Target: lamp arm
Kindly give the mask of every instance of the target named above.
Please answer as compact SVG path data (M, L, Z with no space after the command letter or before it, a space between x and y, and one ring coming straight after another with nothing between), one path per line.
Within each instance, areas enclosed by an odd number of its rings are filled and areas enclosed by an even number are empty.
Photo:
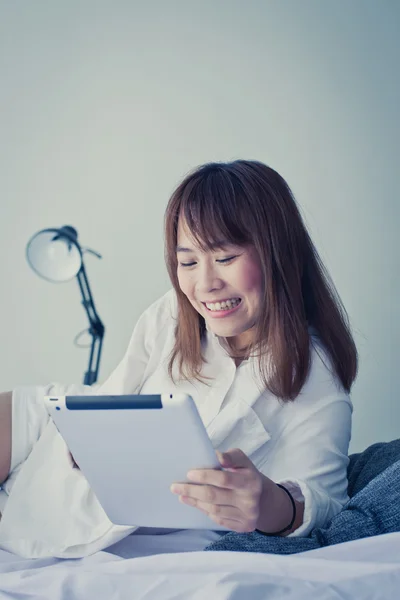
M91 385L97 381L98 374L103 340L105 328L97 313L94 302L86 272L82 261L81 267L76 277L79 285L82 296L82 303L89 319L89 332L92 337L92 341L89 359L88 369L84 377L84 384ZM91 367L95 358L95 368Z

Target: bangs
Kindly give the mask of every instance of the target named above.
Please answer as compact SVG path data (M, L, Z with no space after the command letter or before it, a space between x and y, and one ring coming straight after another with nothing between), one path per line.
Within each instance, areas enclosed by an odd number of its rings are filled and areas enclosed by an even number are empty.
M211 250L221 246L226 243L242 246L247 245L251 240L251 234L247 225L243 207L249 204L240 185L230 174L214 165L207 165L196 173L194 178L188 181L181 194L178 218L182 218L192 237L202 250Z

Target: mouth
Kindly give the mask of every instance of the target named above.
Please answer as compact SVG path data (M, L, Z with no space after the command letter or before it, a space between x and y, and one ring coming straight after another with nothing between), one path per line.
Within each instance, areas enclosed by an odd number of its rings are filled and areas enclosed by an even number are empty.
M240 306L242 302L242 299L238 297L236 297L216 302L202 302L208 314L213 317L221 317L229 315L236 311Z

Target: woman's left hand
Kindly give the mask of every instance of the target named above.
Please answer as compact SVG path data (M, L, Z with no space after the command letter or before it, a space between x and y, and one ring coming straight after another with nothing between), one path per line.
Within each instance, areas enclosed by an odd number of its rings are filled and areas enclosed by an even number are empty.
M241 533L255 531L260 512L261 496L265 491L265 487L269 482L274 485L272 481L262 475L256 468L248 457L239 449L232 449L223 454L216 452L221 465L226 470L208 469L199 469L191 471L186 475L192 483L176 483L171 486L171 491L180 496L180 501L184 503L195 507L205 513L217 524Z

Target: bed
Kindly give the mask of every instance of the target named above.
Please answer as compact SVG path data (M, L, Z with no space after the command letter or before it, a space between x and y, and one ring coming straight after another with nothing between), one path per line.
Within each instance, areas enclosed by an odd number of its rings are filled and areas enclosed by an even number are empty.
M47 558L25 559L0 548L0 600L15 599L88 600L144 599L149 600L196 600L204 598L208 600L250 600L282 598L301 600L322 599L374 600L398 597L400 586L400 439L391 442L374 444L362 452L351 456L348 471L350 501L324 528L314 529L308 537L267 537L254 532L246 534L231 533L221 536L216 532L175 530L169 532L140 529L109 547L84 558L66 559Z
M244 552L166 552L164 548L156 548L155 544L162 536L148 536L146 549L152 556L136 556L128 558L104 550L86 558L69 560L49 559L24 560L0 550L0 599L14 599L89 600L143 599L148 600L196 600L204 598L215 600L272 600L276 599L319 600L369 600L398 597L400 586L400 533L396 532L286 556ZM126 544L121 554L127 553Z

